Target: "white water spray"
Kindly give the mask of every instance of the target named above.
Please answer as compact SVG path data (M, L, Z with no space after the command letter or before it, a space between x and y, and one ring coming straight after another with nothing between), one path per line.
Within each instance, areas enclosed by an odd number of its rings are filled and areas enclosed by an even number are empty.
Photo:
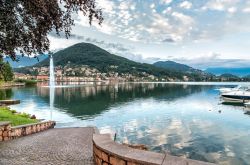
M54 87L55 85L55 78L54 69L53 58L51 54L50 56L50 70L49 85L50 87Z
M54 103L55 87L55 78L54 69L53 58L51 54L50 57L50 73L49 82L50 98L50 120L52 120L52 110L54 109L53 105Z

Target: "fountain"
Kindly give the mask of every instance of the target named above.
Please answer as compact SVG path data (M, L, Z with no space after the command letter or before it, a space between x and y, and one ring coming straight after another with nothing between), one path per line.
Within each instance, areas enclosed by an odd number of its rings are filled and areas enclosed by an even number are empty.
M49 85L50 89L51 87L55 87L55 80L54 69L53 58L51 54L50 57L50 70Z
M54 102L55 86L55 78L54 69L53 58L51 54L50 57L50 73L49 82L50 98L50 118L52 121L52 111L54 108L53 106Z

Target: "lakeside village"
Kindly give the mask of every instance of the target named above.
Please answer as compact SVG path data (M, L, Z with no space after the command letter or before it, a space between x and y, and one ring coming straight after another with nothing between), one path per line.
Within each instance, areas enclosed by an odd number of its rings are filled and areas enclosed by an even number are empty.
M110 71L106 73L99 72L96 68L92 68L86 65L78 66L71 66L67 65L65 66L57 66L54 68L55 72L55 78L57 82L83 82L104 81L126 81L124 82L132 81L136 82L141 81L174 81L176 80L170 78L166 79L163 78L159 79L153 75L151 75L145 72L142 72L139 77L129 73L123 73L119 74L119 73L114 71ZM30 67L26 73L22 73L14 72L14 78L16 79L31 80L44 81L48 81L49 79L49 67ZM111 65L110 67L111 69L115 69L118 67L116 66ZM188 81L188 77L184 77L184 81Z
M87 65L76 65L78 66L67 65L63 66L59 65L54 68L55 72L55 78L57 82L99 82L103 81L108 82L160 82L166 82L193 81L197 81L192 77L185 75L179 79L171 77L163 76L165 77L159 77L143 72L138 73L134 74L128 73L119 73L115 70L119 67L114 65L109 66L110 71L106 72L100 72L98 69L90 67ZM49 81L49 66L44 66L42 67L33 67L25 68L25 73L24 71L18 72L14 72L14 79L24 80ZM201 81L213 81L217 82L236 81L249 81L250 79L248 77L244 78L237 77L233 75L226 74L219 76L213 76L208 79L206 77L207 75L200 74L203 77Z

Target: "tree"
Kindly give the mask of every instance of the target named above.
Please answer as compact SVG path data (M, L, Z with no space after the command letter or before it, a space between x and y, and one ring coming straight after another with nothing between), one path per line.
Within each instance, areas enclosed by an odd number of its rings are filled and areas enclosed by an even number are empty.
M13 73L12 69L9 63L10 62L5 62L1 61L0 64L1 62L2 69L0 70L1 78L2 79L6 82L8 81L12 81L13 79L14 74Z
M0 58L3 58L4 55L10 56L12 60L16 60L16 54L17 52L23 55L26 54L26 55L39 54L44 52L49 51L50 43L47 36L50 31L55 30L58 36L60 32L64 32L67 39L70 35L71 27L74 25L73 14L79 11L89 18L90 26L94 18L101 24L103 20L102 13L101 9L97 9L95 0L0 0Z

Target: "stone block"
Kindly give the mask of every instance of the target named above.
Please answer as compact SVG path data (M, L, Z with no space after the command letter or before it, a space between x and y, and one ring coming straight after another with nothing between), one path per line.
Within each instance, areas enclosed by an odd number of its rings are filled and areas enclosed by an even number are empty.
M3 141L3 137L1 135L0 137L0 141Z
M102 160L106 161L104 162L109 162L109 158L108 154L107 154L104 152L102 152L101 155Z
M95 156L95 161L96 165L102 165L102 160Z
M102 165L110 165L108 163L104 162L103 161Z
M34 125L33 128L33 133L36 133L36 125Z
M5 130L11 130L11 125L9 124L5 126Z
M37 131L35 132L40 132L40 125L37 125Z
M3 131L1 129L0 131L0 136L4 135L3 134Z
M101 151L95 147L94 148L94 152L96 156L97 154L97 157L102 158Z
M125 161L115 157L110 157L110 164L113 165L126 165L126 162Z
M4 131L2 136L5 137L9 137L9 131Z
M9 137L5 137L4 136L3 141L5 141L9 140Z

